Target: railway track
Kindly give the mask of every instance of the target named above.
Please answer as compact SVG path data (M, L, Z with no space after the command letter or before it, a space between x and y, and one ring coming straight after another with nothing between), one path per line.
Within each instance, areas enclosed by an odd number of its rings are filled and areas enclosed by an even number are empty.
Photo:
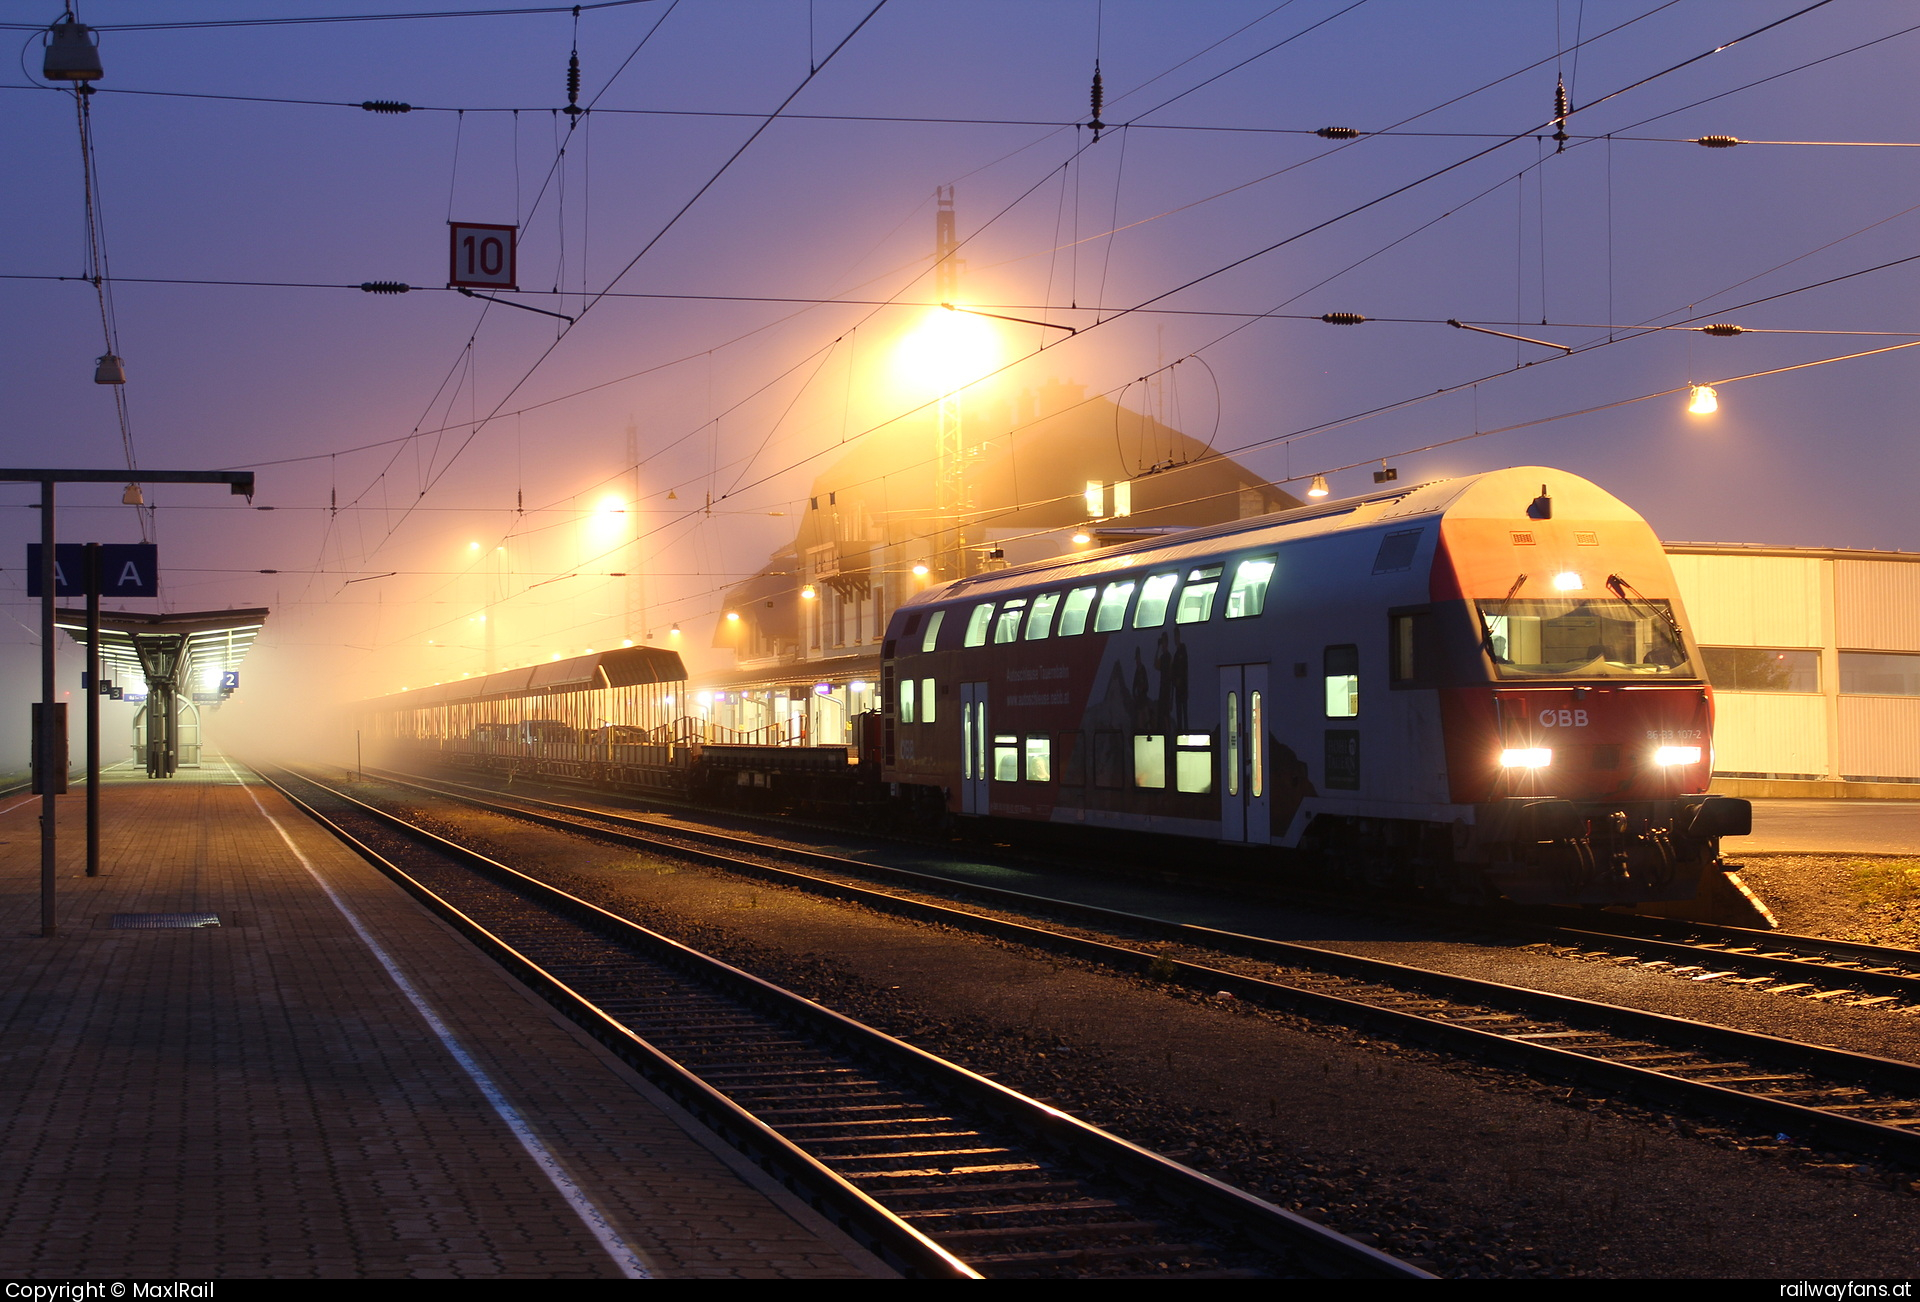
M1007 939L1205 991L1367 1028L1451 1052L1483 1058L1541 1077L1635 1096L1668 1107L1737 1118L1764 1131L1920 1165L1920 1066L1706 1023L1306 946L1025 894L702 829L662 829L646 820L529 797L453 790L383 776L381 780L504 815L638 849L674 855L910 917ZM1743 960L1791 974L1817 966L1831 985L1832 966L1770 949L1739 956L1723 948L1711 951L1724 966ZM955 894L988 905L992 912L957 907ZM1766 975L1767 989L1802 984ZM1768 942L1785 943L1778 933L1745 933ZM1911 978L1849 971L1848 977Z
M1268 1277L1310 1274L1365 1278L1426 1278L1428 1273L1146 1150L655 933L307 777L284 772L266 781L473 940L749 1156L904 1272L921 1277Z

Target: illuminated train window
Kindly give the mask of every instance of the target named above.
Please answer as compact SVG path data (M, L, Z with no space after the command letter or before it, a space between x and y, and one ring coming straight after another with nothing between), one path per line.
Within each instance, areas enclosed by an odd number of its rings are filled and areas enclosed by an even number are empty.
M899 706L898 717L901 724L910 724L916 722L916 699L915 680L911 678L903 678L899 685Z
M1018 781L1020 774L1020 739L1018 735L996 734L993 738L992 778L1004 782Z
M1166 736L1162 734L1133 736L1134 778L1134 787L1152 789L1164 789L1166 785Z
M1229 619L1255 617L1262 613L1269 585L1277 563L1277 555L1243 560L1236 565L1224 616Z
M1070 591L1066 596L1058 627L1058 635L1063 637L1077 635L1084 632L1097 589L1090 586Z
M1175 623L1182 624L1205 622L1210 616L1223 568L1218 565L1191 570L1187 584L1181 591L1175 615Z
M936 679L929 677L920 680L919 707L919 722L930 724L936 722Z
M1173 589L1180 577L1177 573L1151 575L1144 583L1134 616L1133 627L1138 628L1158 627L1164 624Z
M1052 780L1051 771L1051 739L1048 735L1028 734L1025 740L1025 778L1029 781L1047 782Z
M1018 640L1021 623L1027 603L1026 598L1017 598L1006 602L994 627L993 641L997 644L1013 643Z
M975 605L970 615L964 639L964 646L969 648L985 645L991 625L994 607L992 602Z
M1136 585L1133 580L1107 584L1101 595L1094 622L1094 632L1107 632L1119 630L1124 626L1126 610Z
M930 618L921 645L921 652L926 653L935 651L938 636L946 611L940 610L933 613Z
M1061 593L1046 593L1035 598L1030 612L1027 618L1024 636L1026 640L1041 640L1048 637L1053 613L1060 600Z
M1359 696L1358 679L1359 658L1357 645L1340 645L1324 648L1325 712L1327 718L1352 718L1358 715Z
M1175 789L1180 792L1202 794L1213 791L1213 738L1211 734L1177 734L1175 753Z

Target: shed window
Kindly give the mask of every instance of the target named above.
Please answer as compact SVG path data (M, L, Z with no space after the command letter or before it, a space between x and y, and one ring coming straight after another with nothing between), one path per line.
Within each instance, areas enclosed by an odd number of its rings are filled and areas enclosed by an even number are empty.
M1205 622L1210 616L1223 568L1217 565L1192 570L1189 574L1187 585L1182 589L1176 609L1175 622L1181 624Z
M1060 593L1045 593L1035 598L1030 612L1027 618L1024 635L1026 640L1041 640L1048 637L1053 613L1060 600Z
M1269 585L1277 563L1277 555L1241 560L1236 566L1224 617L1231 619L1257 616L1262 613Z
M934 612L929 619L925 633L921 643L921 652L926 653L935 651L938 636L946 611L942 609Z
M1172 592L1179 578L1177 572L1152 575L1144 583L1134 616L1133 627L1138 628L1158 627L1164 624Z
M1815 693L1820 691L1819 652L1808 650L1742 647L1702 647L1702 653L1709 681L1717 689L1744 692L1782 692ZM1846 656L1843 652L1843 691L1857 690L1846 685Z
M1133 580L1108 584L1102 592L1094 621L1094 631L1099 632L1115 631L1123 627L1125 620L1125 612L1135 586Z
M985 644L990 630L994 607L992 602L974 606L970 616L964 639L964 647L977 647Z
M1016 598L1006 602L995 625L993 639L996 644L1012 643L1018 640L1021 623L1027 603L1026 598Z
M1073 590L1067 593L1060 617L1058 636L1073 636L1084 632L1097 589L1091 586Z
M1920 696L1920 655L1912 654L1843 651L1839 653L1842 694Z

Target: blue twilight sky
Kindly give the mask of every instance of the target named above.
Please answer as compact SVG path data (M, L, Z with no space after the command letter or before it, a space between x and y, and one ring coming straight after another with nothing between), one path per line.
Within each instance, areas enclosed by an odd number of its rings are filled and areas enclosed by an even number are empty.
M134 451L147 468L259 467L261 512L207 489L151 489L172 610L267 603L277 612L250 679L289 688L322 675L352 695L477 671L487 650L475 615L492 602L496 661L521 662L681 624L701 647L724 588L792 535L793 513L837 449L929 396L892 358L926 308L754 299L929 301L935 187L955 186L967 301L1082 331L1000 326L1001 373L968 397L981 411L1052 379L1110 392L1151 410L1279 480L1329 473L1336 492L1363 490L1383 456L1408 480L1536 461L1587 475L1634 505L1669 539L1914 549L1912 410L1920 352L1897 352L1720 386L1719 415L1694 419L1667 390L1920 339L1920 260L1849 276L1920 252L1920 151L1791 142L1702 149L1691 138L1915 145L1920 13L1897 1L1615 0L1008 1L658 0L570 14L115 30L118 25L417 10L411 2L84 0L107 70L90 105L100 205ZM91 383L102 315L87 283L5 278L0 364L7 463L124 465L112 390ZM4 0L0 20L21 54L5 68L0 275L78 277L88 266L75 96L39 84L39 26L58 8ZM573 325L443 292L448 218L522 225L520 301L579 318ZM34 620L19 580L30 490L0 486L0 660L31 663ZM72 491L64 538L133 539L140 523L113 491ZM576 39L589 113L571 133L559 108ZM1721 338L1638 327L1687 321L1796 332ZM417 285L413 294L142 280ZM1110 129L1096 145L1083 126L1097 56ZM1447 328L1449 317L1574 346L1573 353ZM1574 105L1565 151L1546 138L1558 77ZM1342 143L1310 134L1324 125L1385 132ZM1404 320L1329 327L1330 310ZM419 105L405 116L363 112L368 98Z

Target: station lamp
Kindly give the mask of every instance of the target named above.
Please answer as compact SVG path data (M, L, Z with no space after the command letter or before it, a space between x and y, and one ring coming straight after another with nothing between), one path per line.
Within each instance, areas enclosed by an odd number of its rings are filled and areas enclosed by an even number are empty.
M1717 410L1717 395L1715 389L1708 385L1693 385L1690 390L1690 397L1687 409L1690 414L1701 415L1714 414Z
M1330 492L1325 476L1317 473L1313 478L1311 484L1306 493L1308 497L1317 499L1327 497Z

